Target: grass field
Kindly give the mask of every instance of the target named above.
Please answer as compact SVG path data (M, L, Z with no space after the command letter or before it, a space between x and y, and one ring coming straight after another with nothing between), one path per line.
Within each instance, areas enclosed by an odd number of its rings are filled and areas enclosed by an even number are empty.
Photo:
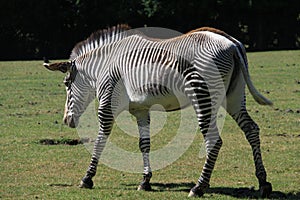
M51 72L44 69L41 61L26 61L22 62L0 62L0 188L0 199L186 199L189 190L199 177L204 160L198 157L199 147L203 140L199 133L192 144L182 157L166 168L154 172L152 180L153 192L137 192L136 188L141 180L141 174L128 173L111 169L100 163L98 172L94 179L95 186L93 190L79 189L78 185L88 166L91 155L82 144L76 145L44 145L39 142L44 139L52 139L63 142L69 139L80 139L76 131L61 124L65 100L65 90L62 82L64 74ZM255 86L274 103L274 107L264 107L255 103L251 96L247 95L248 99L247 104L251 115L260 126L263 157L268 174L268 179L273 185L274 192L270 198L277 199L300 199L300 73L300 51L280 51L272 52L249 53L250 73ZM222 134L223 144L211 181L211 187L203 198L212 199L258 198L258 184L254 174L254 166L251 149L242 133L233 121L227 116ZM134 144L134 148L138 148L138 140L127 135L122 140L130 143L126 146ZM153 138L153 148L167 142L162 140L158 135ZM116 126L111 136L116 142L122 134ZM177 123L172 122L162 129L171 134Z

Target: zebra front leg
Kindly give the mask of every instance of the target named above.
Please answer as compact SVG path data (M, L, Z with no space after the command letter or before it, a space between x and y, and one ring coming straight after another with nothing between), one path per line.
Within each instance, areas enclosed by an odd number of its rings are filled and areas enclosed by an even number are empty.
M109 136L102 133L100 133L96 141L95 140L94 150L89 167L87 171L85 176L83 178L80 183L80 188L87 188L91 189L93 187L93 183L92 179L96 174L98 162L101 154L102 153L105 146L106 142Z
M258 180L259 184L260 193L263 198L267 197L271 194L272 190L272 186L271 183L267 182L267 174L265 168L263 164L260 146L259 129L258 125L253 121L246 110L247 109L243 109L243 110L236 114L232 116L238 124L245 134L246 137L252 149L253 155L256 171L256 176Z
M136 117L139 131L140 138L139 139L139 147L142 154L144 168L143 173L143 179L139 186L138 185L138 190L150 191L151 189L150 180L152 176L152 172L151 170L149 157L150 149L150 118L149 111L138 111L140 112L135 112L132 114Z
M110 107L110 102L100 102L99 109L98 108L99 128L99 133L97 138L95 142L92 156L91 161L85 176L84 177L81 181L80 185L79 187L83 188L87 188L91 189L93 187L93 183L92 179L96 174L98 162L101 155L103 151L112 128L113 122L113 116Z

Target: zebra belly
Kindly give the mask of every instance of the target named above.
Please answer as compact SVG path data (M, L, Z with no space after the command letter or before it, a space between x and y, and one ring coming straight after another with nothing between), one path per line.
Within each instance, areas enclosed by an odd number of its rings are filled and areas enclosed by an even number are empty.
M145 110L145 109L153 111L167 111L165 112L173 111L185 108L189 106L190 105L190 101L185 94L180 92L175 92L177 93L169 92L171 93L154 95L151 93L149 93L141 95L134 95L134 98L131 98L130 102L130 106L129 106L131 111L140 109Z

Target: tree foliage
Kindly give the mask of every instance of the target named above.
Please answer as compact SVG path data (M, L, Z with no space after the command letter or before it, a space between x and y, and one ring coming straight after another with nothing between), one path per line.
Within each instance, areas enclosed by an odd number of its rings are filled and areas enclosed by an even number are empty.
M23 59L41 59L44 55L53 58L67 58L71 50L76 43L84 39L92 32L98 29L122 23L126 23L135 28L145 26L151 26L168 28L184 32L203 26L211 26L225 31L243 42L249 50L295 49L300 47L300 0L294 0L176 0L116 0L112 1L102 0L53 0L49 1L33 0L0 0L0 38L1 42L0 51L0 60Z

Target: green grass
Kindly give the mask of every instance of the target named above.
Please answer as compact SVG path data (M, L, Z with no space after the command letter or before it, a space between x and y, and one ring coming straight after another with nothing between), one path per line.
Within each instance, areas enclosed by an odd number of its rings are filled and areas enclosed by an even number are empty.
M54 139L58 141L65 141L80 138L75 130L61 125L65 100L65 91L62 81L65 74L51 72L44 69L41 61L26 62L0 62L0 181L0 199L186 199L188 191L199 176L204 160L197 157L202 139L201 133L197 135L193 143L183 156L171 165L161 170L154 172L152 180L154 192L139 192L135 190L141 179L141 174L128 173L115 170L100 164L94 180L95 186L92 190L81 189L77 187L88 166L91 156L83 145L41 145L39 141L45 139ZM274 102L274 107L265 107L257 105L247 91L247 105L251 115L261 128L261 135L263 158L268 174L268 179L273 185L274 192L272 198L300 199L300 156L300 113L296 113L300 108L300 51L280 51L272 52L249 53L250 73L255 86L266 96ZM257 191L258 184L254 174L254 168L251 149L240 130L233 121L227 116L222 134L224 144L221 150L211 181L211 189L203 196L208 199L218 199L257 198L257 192L243 192L242 188L254 186ZM127 142L131 150L138 151L138 139L122 134L116 126L111 136L112 141L123 141L125 147ZM164 128L163 134L171 133L177 128L175 114L167 119L171 121ZM167 143L165 137L159 134L152 138L154 149Z

